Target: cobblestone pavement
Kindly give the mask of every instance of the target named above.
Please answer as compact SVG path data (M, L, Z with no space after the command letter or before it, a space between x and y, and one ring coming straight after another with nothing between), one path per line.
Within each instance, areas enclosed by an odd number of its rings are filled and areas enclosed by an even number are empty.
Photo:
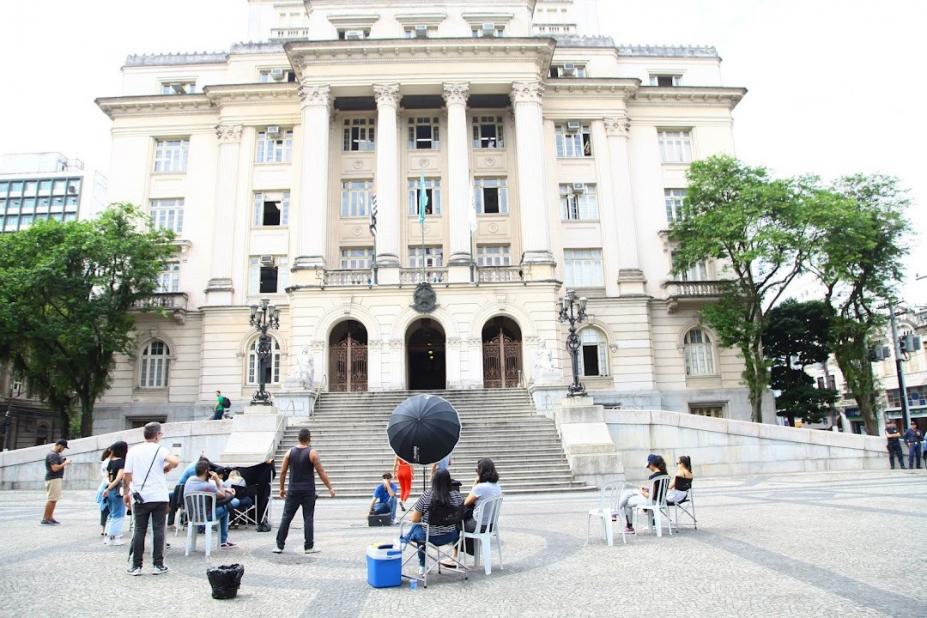
M56 513L61 527L38 526L43 497L39 492L0 491L0 616L186 615L323 616L469 615L482 616L609 616L632 613L678 616L927 616L927 595L924 532L927 521L927 472L919 471L811 474L696 481L699 530L686 529L673 538L641 535L609 548L598 535L586 546L586 511L597 504L594 494L509 496L503 510L504 570L472 572L468 581L450 573L436 577L427 588L371 589L366 583L364 550L370 543L390 540L396 529L365 527L365 501L319 499L316 511L316 544L322 553L306 556L300 551L302 530L293 525L286 554L272 555L273 534L233 529L231 538L240 548L215 552L207 563L202 552L184 558L182 538L169 533L166 561L172 573L156 577L147 574L133 579L125 574L127 548L102 546L91 491L67 491ZM213 601L205 574L207 564L243 563L246 570L238 599Z

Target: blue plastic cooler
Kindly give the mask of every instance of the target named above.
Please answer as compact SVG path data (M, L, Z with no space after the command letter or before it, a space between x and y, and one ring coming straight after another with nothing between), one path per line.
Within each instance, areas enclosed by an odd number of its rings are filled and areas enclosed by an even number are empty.
M376 588L397 587L401 585L402 551L390 544L372 545L368 547L366 556L367 568L367 579L369 585Z

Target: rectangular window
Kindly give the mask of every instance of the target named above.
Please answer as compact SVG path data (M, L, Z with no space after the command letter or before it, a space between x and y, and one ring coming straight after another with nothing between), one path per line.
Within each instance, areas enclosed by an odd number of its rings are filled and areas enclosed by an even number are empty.
M602 287L604 283L603 278L601 249L564 249L565 284L570 287L580 288L597 287Z
M425 178L424 189L427 200L425 211L426 216L441 216L441 191L439 178ZM421 190L419 179L408 179L408 212L409 216L418 216Z
M474 181L474 198L475 202L474 206L478 214L508 214L508 199L507 180L504 178L476 178Z
M478 245L477 250L477 264L482 267L503 266L507 266L511 265L510 245Z
M263 255L249 257L249 295L284 293L287 286L289 273L288 264L288 258L284 256Z
M439 246L412 246L409 247L410 265L411 268L443 268L443 247Z
M338 29L338 36L339 40L361 40L369 38L370 32L368 29Z
M567 63L562 65L551 65L549 72L549 78L586 78L587 74L586 65L572 64Z
M658 138L661 155L661 159L663 163L688 163L692 160L691 137L690 130L658 130Z
M410 150L434 150L439 149L440 145L439 134L439 119L435 117L415 117L408 120L408 146Z
M343 145L344 152L355 151L360 151L367 152L375 150L374 119L370 118L353 118L344 120Z
M689 409L691 414L717 418L724 418L723 406L713 405L690 405Z
M293 133L292 129L286 129L276 126L271 126L262 131L258 132L256 154L256 163L261 164L289 163L291 159L292 149Z
M166 82L161 82L161 87L160 94L165 95L179 95L192 94L196 92L196 81L168 81Z
M684 201L687 193L687 189L665 189L664 192L665 205L667 220L670 223L680 221L682 217Z
M342 181L341 198L341 218L363 217L367 217L369 213L369 207L373 182L368 180L348 180Z
M435 28L431 28L426 25L416 25L412 26L406 26L404 29L404 38L408 39L425 38L429 38L433 36L435 32Z
M369 269L373 258L373 247L351 247L349 248L341 248L340 253L340 268L346 270L362 270Z
M169 230L177 234L182 233L183 227L183 218L184 198L172 198L170 199L154 199L150 200L150 210L152 221L154 228L159 229Z
M501 117L494 116L473 117L473 148L478 149L499 149L504 147L503 128L503 121Z
M282 68L271 69L261 70L259 73L259 81L262 83L285 82L295 82L295 75L294 71Z
M561 221L598 221L597 188L596 184L574 183L560 184Z
M283 226L288 224L288 215L290 196L289 190L279 192L256 192L254 201L253 226Z
M164 270L159 274L156 292L161 293L178 293L180 290L179 282L180 278L180 263L172 262L166 265Z
M577 122L568 122L555 125L556 137L556 144L557 156L563 158L573 158L592 157L591 133L589 124Z
M675 74L650 74L650 86L667 87L680 86L681 75Z
M76 221L80 200L81 178L56 178L54 179L33 179L0 182L0 231L15 231L27 228L36 221L42 221L50 219L65 222Z
M497 25L493 23L486 23L471 27L472 38L498 38L504 36L504 26Z
M154 171L160 173L185 173L187 164L189 145L189 139L156 139L155 154Z

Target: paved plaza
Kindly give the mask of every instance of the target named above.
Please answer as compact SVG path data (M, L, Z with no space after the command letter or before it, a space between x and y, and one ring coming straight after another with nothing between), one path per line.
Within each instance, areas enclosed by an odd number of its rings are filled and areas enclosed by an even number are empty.
M505 570L471 573L469 581L453 575L437 576L427 588L371 589L366 583L364 550L370 543L389 540L395 531L365 527L365 501L320 499L316 511L316 545L322 553L308 556L301 553L301 529L292 529L286 554L272 555L273 534L233 530L230 537L240 548L215 552L209 564L243 563L246 569L238 599L226 601L211 600L203 553L183 557L183 540L169 532L166 562L172 573L150 576L150 557L146 556L146 575L135 578L125 575L127 548L102 546L92 491L67 491L56 513L61 527L39 527L43 496L40 492L0 491L0 616L212 616L227 615L280 616L608 616L643 613L672 616L927 616L927 595L924 532L927 521L927 472L916 471L810 474L696 481L699 530L686 529L673 538L642 535L608 548L599 536L586 545L586 510L595 506L595 494L508 496L502 518Z

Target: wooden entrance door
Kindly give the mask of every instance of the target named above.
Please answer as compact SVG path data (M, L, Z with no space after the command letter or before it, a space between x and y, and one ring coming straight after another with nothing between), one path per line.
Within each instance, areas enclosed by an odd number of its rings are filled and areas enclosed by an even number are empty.
M333 374L329 390L336 392L358 392L367 390L368 365L367 360L367 345L355 337L354 333L349 332L342 340L330 346L330 361L329 366Z
M484 339L483 349L484 388L510 388L518 386L521 374L521 341L505 333L501 327L490 339Z

